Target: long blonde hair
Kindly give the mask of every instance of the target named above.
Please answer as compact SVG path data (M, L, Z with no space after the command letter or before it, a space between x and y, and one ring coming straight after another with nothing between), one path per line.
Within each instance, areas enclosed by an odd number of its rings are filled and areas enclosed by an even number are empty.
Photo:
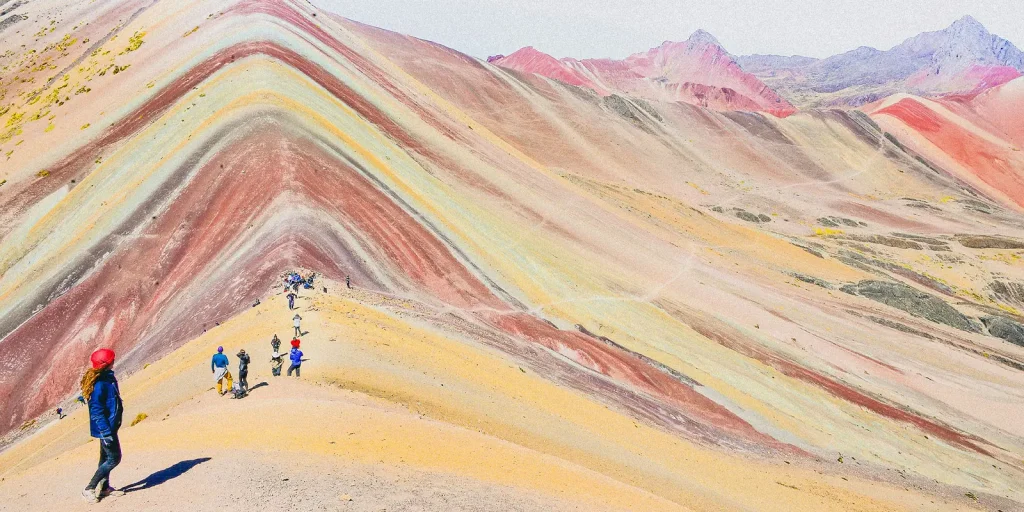
M87 402L89 401L95 386L96 381L102 372L108 368L104 367L99 369L89 368L82 377L81 384L82 396Z

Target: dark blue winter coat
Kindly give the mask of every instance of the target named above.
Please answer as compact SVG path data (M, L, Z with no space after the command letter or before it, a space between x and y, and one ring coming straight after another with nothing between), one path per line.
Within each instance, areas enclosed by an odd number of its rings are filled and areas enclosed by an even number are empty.
M292 365L297 366L301 366L301 361L303 354L299 349L293 348L290 352L290 360Z
M123 406L115 376L113 370L107 370L100 373L97 379L92 393L88 401L90 420L90 435L95 438L110 437L116 434L122 423Z

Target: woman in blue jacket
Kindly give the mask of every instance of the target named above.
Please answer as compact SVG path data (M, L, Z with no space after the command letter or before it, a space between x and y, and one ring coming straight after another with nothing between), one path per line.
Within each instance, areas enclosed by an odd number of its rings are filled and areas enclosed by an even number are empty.
M303 353L299 350L300 340L298 339L292 339L291 344L292 348L290 352L290 358L291 364L287 372L287 376L291 376L294 370L296 378L300 377L300 372Z
M91 436L100 440L100 459L98 468L87 486L83 491L83 498L94 504L104 497L124 495L122 491L115 490L110 486L109 479L110 472L119 464L122 455L118 435L122 420L123 406L115 376L112 368L115 356L114 351L107 349L99 349L93 353L90 359L92 367L84 375L81 382L82 395L87 401L89 411Z

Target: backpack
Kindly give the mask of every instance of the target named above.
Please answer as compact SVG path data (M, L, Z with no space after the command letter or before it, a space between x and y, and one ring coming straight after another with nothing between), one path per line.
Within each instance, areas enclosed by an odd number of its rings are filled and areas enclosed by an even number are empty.
M238 382L234 382L232 388L232 394L233 394L232 398L236 399L240 399L245 397L248 394L243 390Z

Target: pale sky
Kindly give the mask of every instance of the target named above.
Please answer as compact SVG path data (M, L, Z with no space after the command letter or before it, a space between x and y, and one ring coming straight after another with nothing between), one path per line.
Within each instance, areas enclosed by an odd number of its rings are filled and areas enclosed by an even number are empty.
M658 45L665 40L681 41L701 27L714 35L731 54L738 55L762 53L824 57L866 45L885 50L921 32L941 29L969 13L991 31L1021 47L1024 43L1024 0L779 0L774 2L745 0L311 0L315 5L364 23L437 42L481 59L497 53L508 54L523 46L531 46L557 57L623 57Z

